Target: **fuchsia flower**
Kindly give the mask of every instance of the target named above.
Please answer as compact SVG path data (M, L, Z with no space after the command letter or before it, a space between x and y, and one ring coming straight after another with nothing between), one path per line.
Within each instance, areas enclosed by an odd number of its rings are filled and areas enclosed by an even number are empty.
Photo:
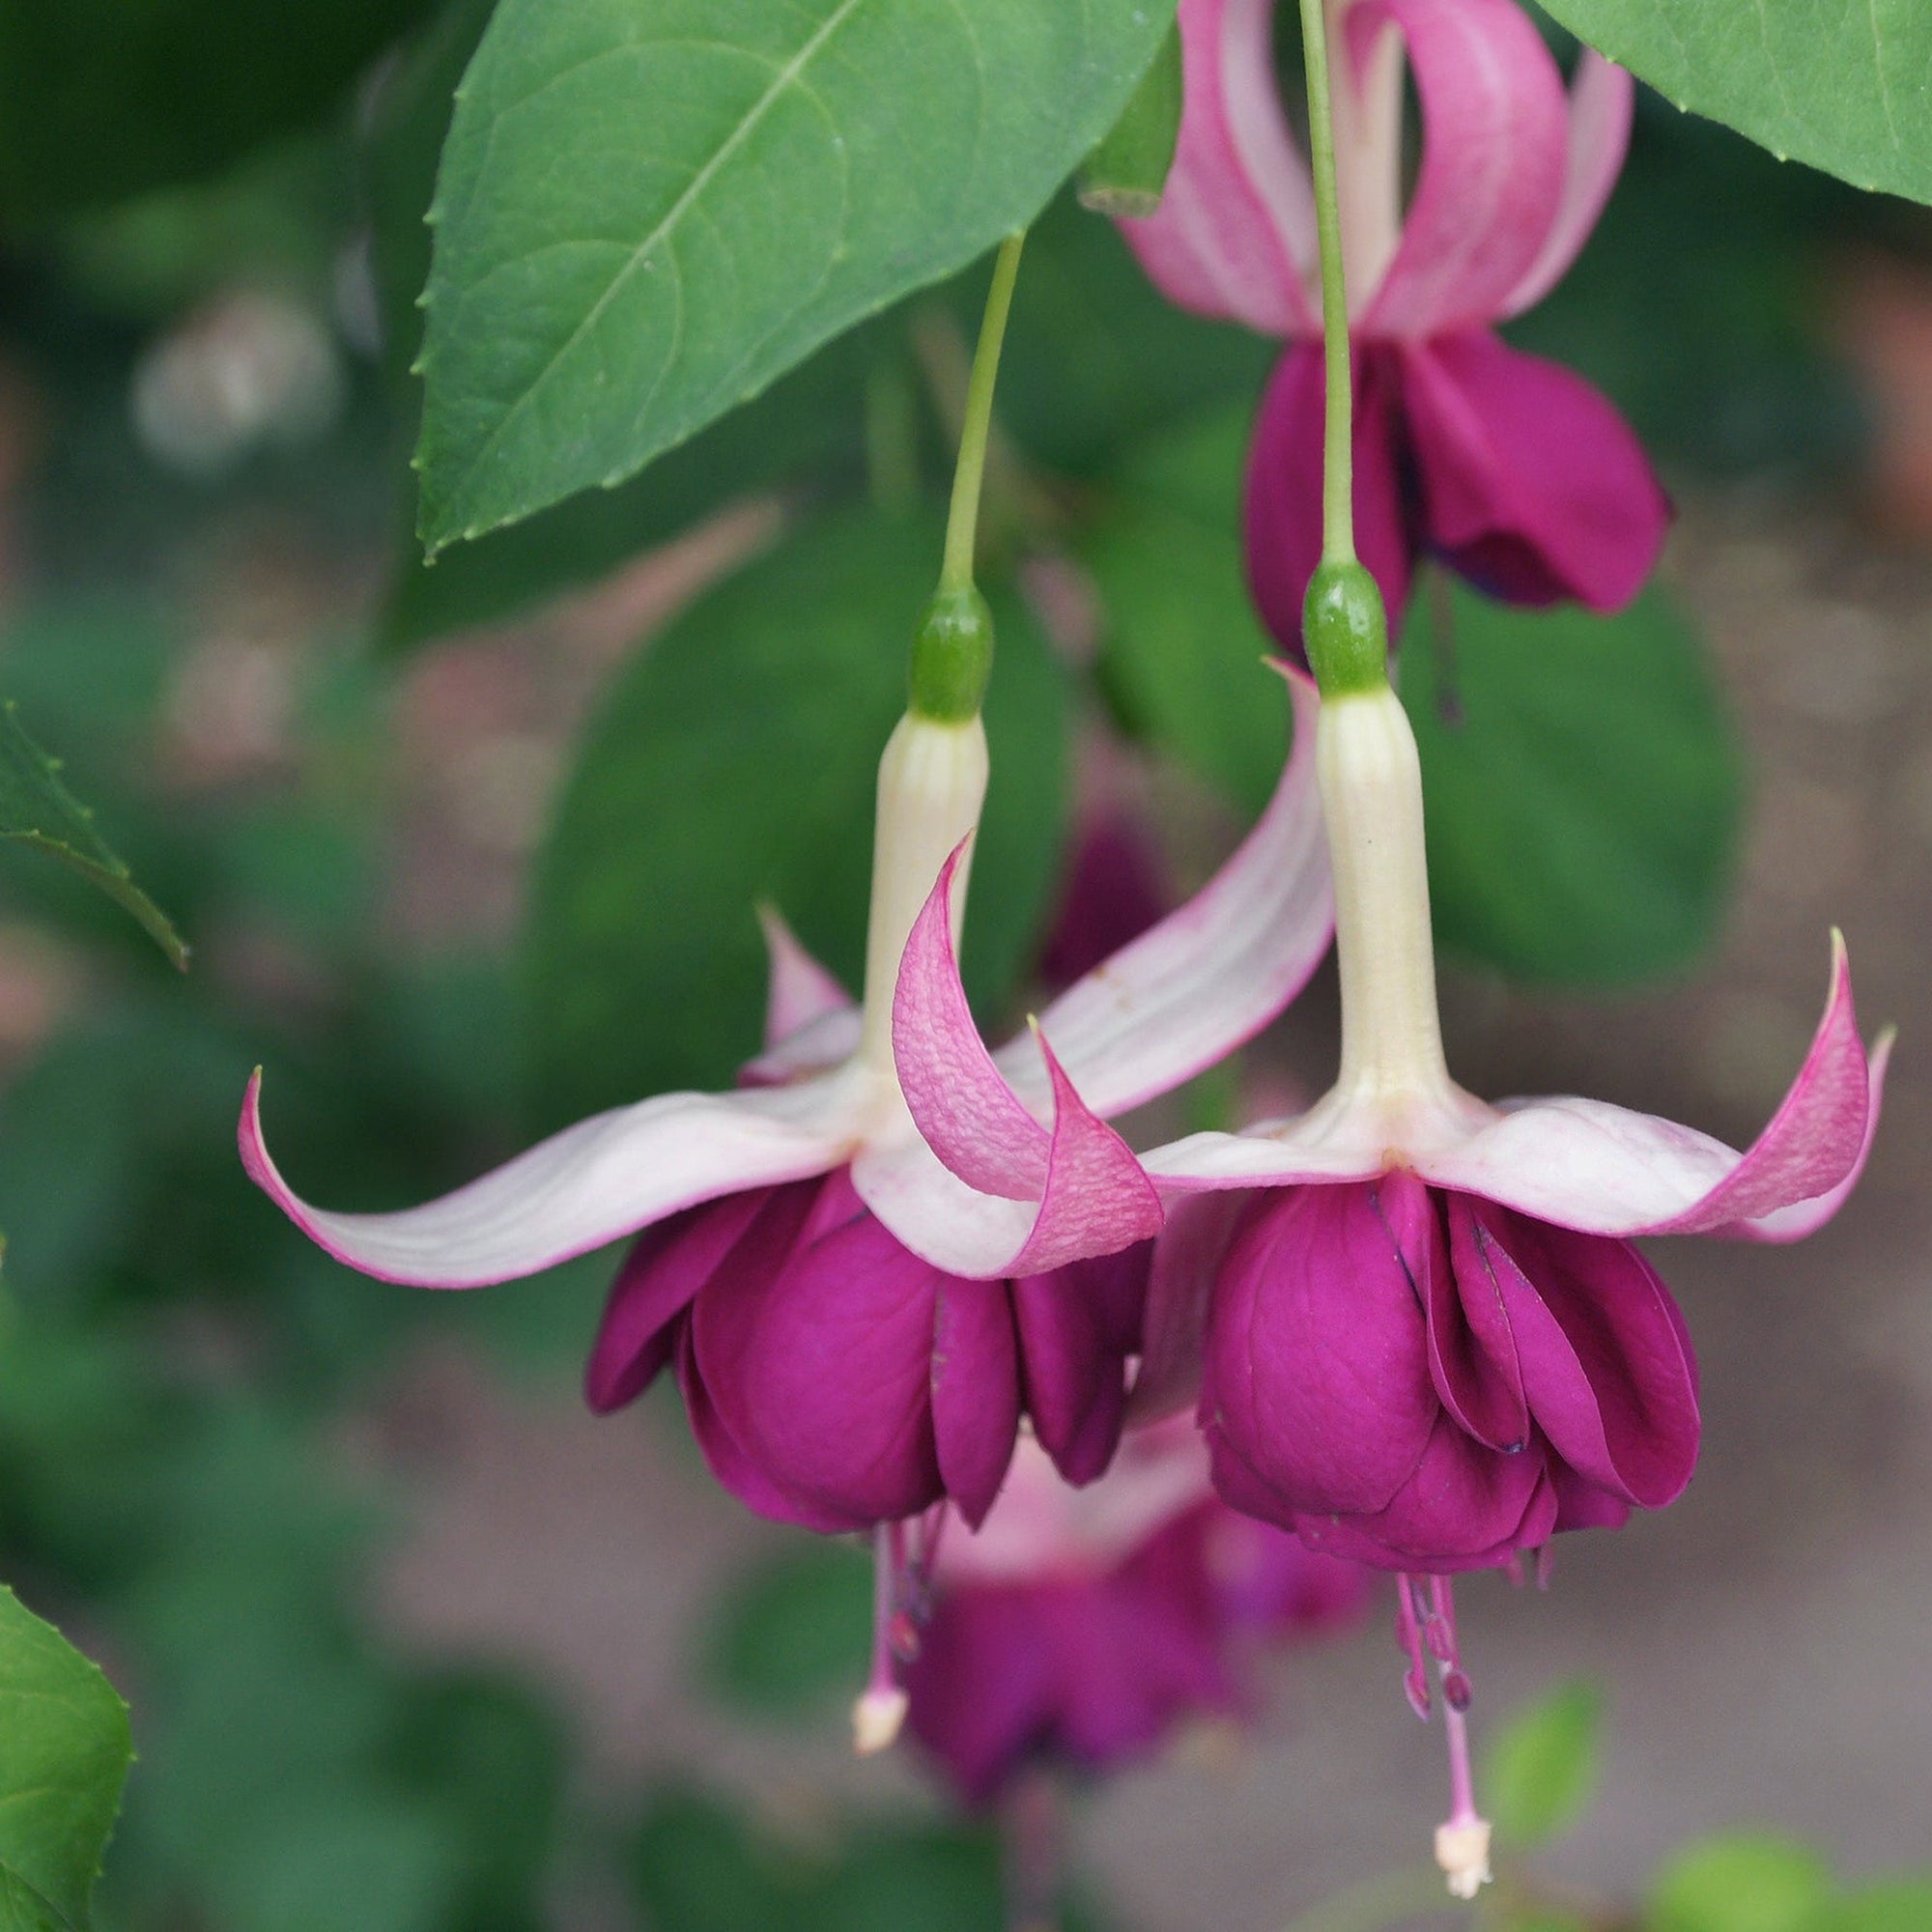
M1677 1123L1574 1096L1486 1105L1448 1078L1436 1015L1417 760L1406 714L1387 687L1324 701L1319 721L1321 789L1332 844L1344 1011L1342 1072L1331 1092L1298 1119L1236 1134L1203 1133L1141 1156L1166 1200L1238 1190L1240 1202L1192 1205L1170 1222L1154 1279L1153 1330L1202 1333L1201 1409L1221 1494L1237 1508L1294 1529L1314 1545L1394 1569L1437 1573L1501 1563L1566 1527L1621 1522L1631 1507L1662 1508L1690 1479L1699 1435L1694 1370L1681 1315L1631 1236L1699 1232L1772 1242L1800 1238L1832 1217L1860 1173L1876 1121L1886 1044L1866 1064L1841 945L1835 945L1827 1010L1803 1069L1773 1122L1746 1154ZM915 1120L942 1159L978 1187L1024 1194L1018 1156L1026 1132L1043 1132L972 1031L949 933L945 877L912 930L899 982L895 1035L901 1081ZM1122 1035L1096 1090L1145 1092L1133 1075L1144 1042Z
M1073 1079L1097 1077L1122 1029L1147 1028L1164 1042L1149 1069L1156 1086L1182 1079L1224 1050L1224 1033L1252 1034L1293 996L1324 951L1331 925L1310 753L1290 762L1269 810L1221 878L1192 905L1047 1009L1056 1050L1022 1037L1004 1057L1018 1078L1038 1077L1051 1122L1027 1147L1030 1201L980 1197L939 1165L912 1126L892 1066L890 996L905 933L948 854L976 826L987 772L981 727L906 718L883 758L865 1004L857 1007L774 919L767 923L773 960L767 1053L747 1067L737 1093L666 1094L580 1122L447 1198L398 1214L350 1215L309 1208L282 1180L261 1137L258 1073L243 1107L239 1139L248 1172L314 1240L362 1272L421 1287L468 1288L518 1277L626 1236L638 1238L616 1280L587 1371L588 1397L599 1409L626 1404L673 1362L698 1441L719 1479L756 1511L828 1532L897 1522L950 1498L969 1523L981 1520L1001 1484L1023 1411L1070 1481L1089 1481L1104 1468L1116 1442L1159 1202L1123 1144L1074 1096Z
M1445 1067L1435 1001L1419 768L1406 715L1386 684L1324 700L1317 728L1321 798L1330 836L1344 1017L1341 1075L1331 1092L1300 1118L1236 1134L1202 1133L1141 1156L1163 1198L1182 1204L1161 1235L1151 1271L1142 1377L1172 1384L1198 1345L1200 1407L1216 1490L1236 1510L1296 1531L1308 1545L1398 1571L1409 1695L1428 1711L1427 1657L1436 1662L1448 1724L1454 1803L1435 1848L1453 1891L1470 1897L1487 1877L1489 1830L1473 1806L1450 1572L1514 1561L1562 1529L1612 1523L1673 1500L1692 1473L1700 1431L1694 1365L1683 1318L1632 1236L1700 1232L1771 1242L1797 1239L1831 1219L1861 1173L1876 1123L1888 1039L1868 1059L1858 1034L1842 944L1835 940L1827 1010L1799 1076L1769 1126L1745 1154L1677 1123L1576 1097L1486 1104L1454 1084ZM963 999L948 917L950 867L915 925L902 963L894 1028L901 1083L914 1118L940 1158L973 1185L1023 1199L1031 1189L1022 1151L1042 1129L979 1040ZM1146 1092L1134 1073L1147 1042L1122 1035L1101 1076L1101 1092Z
M1146 1756L1192 1715L1246 1713L1251 1701L1244 1666L1268 1639L1316 1637L1348 1626L1365 1605L1365 1574L1354 1566L1306 1550L1296 1539L1233 1513L1213 1498L1202 1438L1185 1418L1129 1431L1109 1472L1088 1490L1069 1489L1038 1447L1024 1437L997 1504L977 1534L952 1523L936 1547L930 1617L906 1676L910 1727L967 1803L983 1805L1001 1796L1026 1768L1042 1761L1099 1773Z
M1357 543L1398 630L1417 555L1434 554L1492 595L1532 606L1571 598L1602 611L1622 608L1649 577L1666 529L1669 506L1631 429L1600 394L1569 370L1506 347L1491 328L1535 304L1560 280L1592 231L1620 171L1633 117L1631 77L1586 49L1568 99L1552 56L1513 0L1329 0L1344 256L1355 350L1354 493ZM1272 74L1272 0L1180 0L1186 93L1179 150L1160 211L1121 226L1152 280L1179 305L1287 339L1291 346L1268 384L1251 450L1246 501L1247 556L1255 599L1282 646L1299 655L1303 599L1321 550L1323 397L1315 210L1306 165L1290 137ZM1403 52L1414 71L1427 133L1406 218L1400 205Z

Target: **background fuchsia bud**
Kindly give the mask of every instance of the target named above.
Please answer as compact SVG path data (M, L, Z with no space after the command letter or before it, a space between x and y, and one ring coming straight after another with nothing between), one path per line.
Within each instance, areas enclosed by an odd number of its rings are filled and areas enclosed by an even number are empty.
M1380 583L1396 639L1417 558L1433 554L1495 597L1535 606L1571 598L1600 611L1623 608L1655 567L1670 506L1634 433L1604 396L1569 370L1507 347L1491 330L1544 298L1583 247L1617 180L1629 140L1634 90L1629 74L1586 51L1567 94L1554 60L1516 0L1345 0L1331 6L1338 178L1355 369L1353 495L1358 553ZM1270 0L1181 0L1187 88L1178 155L1160 212L1122 227L1151 278L1179 306L1243 323L1291 344L1265 392L1251 447L1245 507L1247 564L1257 603L1281 645L1300 659L1303 598L1321 549L1322 381L1313 191L1274 88ZM1405 55L1422 101L1424 136L1412 199L1402 209L1402 89Z
M1192 1716L1239 1716L1251 1709L1247 1667L1267 1641L1313 1638L1350 1626L1365 1605L1368 1579L1355 1566L1308 1550L1292 1536L1238 1517L1212 1498L1201 1439L1184 1421L1130 1434L1109 1474L1084 1492L1069 1490L1037 1448L1023 1443L1007 1489L978 1535L955 1524L939 1545L934 1613L907 1680L910 1728L966 1802L984 1804L1000 1797L1022 1772L1040 1764L1102 1773L1148 1756Z
M1208 1313L1201 1408L1220 1492L1242 1509L1298 1531L1311 1545L1396 1570L1442 1572L1498 1564L1568 1528L1622 1523L1632 1507L1661 1508L1680 1494L1694 1468L1699 1437L1696 1373L1683 1321L1660 1277L1629 1241L1564 1231L1470 1196L1430 1187L1400 1170L1376 1180L1260 1196L1236 1226Z

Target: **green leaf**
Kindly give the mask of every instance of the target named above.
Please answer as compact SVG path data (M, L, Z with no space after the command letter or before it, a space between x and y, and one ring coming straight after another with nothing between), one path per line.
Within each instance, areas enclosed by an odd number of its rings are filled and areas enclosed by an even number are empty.
M1712 0L1542 0L1553 17L1685 108L1727 124L1779 156L1810 163L1856 185L1932 202L1932 14L1919 0L1756 0L1750 6L1712 4Z
M90 1902L133 1754L127 1707L99 1669L0 1585L0 1922L11 1932L85 1932L91 1921Z
M902 1932L917 1925L919 1932L997 1932L1007 1921L998 1835L980 1826L938 1824L873 1830L857 1836L828 1883L818 1890L801 1922L806 1932Z
M620 489L578 495L529 520L457 548L427 566L411 533L404 532L378 627L383 643L401 650L449 632L507 620L570 588L597 580L648 547L680 533L726 501L805 474L858 470L863 449L864 390L867 374L881 346L877 327L845 335L754 402L735 412ZM486 0L458 0L386 78L362 153L386 369L411 425L421 416L421 382L412 371L421 347L422 316L418 304L430 268L430 232L425 220L457 85L490 16ZM405 469L406 489L413 523L416 473Z
M559 1120L667 1089L723 1087L758 1045L766 966L754 907L768 900L855 993L863 969L876 763L904 704L906 649L935 580L941 541L934 523L858 511L807 528L706 596L625 668L589 731L535 874L526 940L537 1085L543 1118ZM994 773L976 854L963 965L975 1000L996 1010L1010 993L1037 936L1058 870L1065 800L1065 696L1063 675L1022 604L993 595L998 642L986 714Z
M1104 681L1135 733L1195 771L1248 817L1263 809L1279 776L1287 742L1288 703L1280 678L1265 667L1273 649L1246 593L1236 516L1246 412L1219 412L1144 446L1123 469L1120 485L1083 542L1082 554L1099 588L1105 608Z
M834 1543L810 1542L771 1555L735 1582L713 1613L704 1658L706 1679L723 1699L763 1717L817 1713L836 1698L855 1695L865 1677L871 1620L871 1569L860 1550Z
M747 1822L716 1799L695 1790L673 1787L658 1792L639 1824L630 1860L633 1888L650 1932L743 1932L753 1926L764 1932L792 1932L811 1872L804 1861L786 1856L758 1839Z
M1436 575L1414 600L1402 652L1403 696L1418 738L1428 809L1429 861L1438 937L1446 948L1521 979L1604 985L1659 975L1687 963L1711 938L1731 883L1741 810L1741 760L1697 635L1662 591L1653 587L1618 617L1603 618L1578 610L1522 611L1496 605Z
M1654 1881L1644 1921L1644 1932L1802 1932L1814 1910L1830 1896L1830 1874L1822 1859L1807 1847L1769 1834L1740 1834L1707 1839L1685 1848L1668 1862Z
M1034 215L1122 110L1173 16L1161 0L1089 0L1047 8L1029 0L805 0L782 9L733 0L502 0L464 80L439 179L427 336L421 533L430 552L529 514L587 486L614 484L759 389L829 338L903 294L952 273Z
M1925 1932L1932 1924L1932 1876L1877 1881L1834 1900L1803 1921L1803 1932Z
M1157 212L1177 150L1183 103L1183 70L1179 23L1172 26L1118 121L1083 163L1079 178L1079 198L1085 207L1113 216L1145 217Z
M0 10L0 225L37 221L149 189L211 175L265 142L319 121L344 99L358 72L424 12L425 0L288 0L271 8L242 0L12 0Z
M1593 1797L1600 1770L1601 1693L1593 1684L1579 1681L1566 1685L1513 1716L1490 1743L1484 1796L1498 1841L1519 1849L1535 1847L1558 1835L1576 1823Z
M59 777L60 764L39 749L20 726L12 702L0 707L0 836L62 861L122 905L149 932L178 969L186 969L189 950L162 912L132 880L128 869L99 836L90 811L73 798Z

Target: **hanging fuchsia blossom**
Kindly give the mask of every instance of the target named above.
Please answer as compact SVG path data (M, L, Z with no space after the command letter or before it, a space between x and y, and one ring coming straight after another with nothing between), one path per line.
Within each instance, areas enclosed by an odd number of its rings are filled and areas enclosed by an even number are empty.
M1633 112L1630 75L1586 49L1568 99L1552 56L1514 0L1327 0L1336 59L1334 96L1343 242L1356 366L1353 493L1358 546L1398 626L1417 555L1435 554L1491 594L1531 606L1571 598L1601 611L1622 608L1649 577L1666 529L1669 506L1631 429L1595 389L1565 368L1506 347L1491 328L1535 304L1560 280L1593 229L1623 164ZM1258 605L1283 647L1300 653L1303 598L1321 547L1322 371L1315 212L1306 164L1291 138L1272 77L1272 0L1180 0L1186 94L1178 156L1158 213L1121 225L1151 276L1177 304L1289 341L1263 403L1250 456L1246 505L1247 561ZM1401 207L1403 59L1413 68L1426 128L1419 171L1406 217Z
M1690 1127L1577 1097L1484 1104L1448 1078L1435 1002L1418 760L1406 716L1384 681L1325 699L1318 722L1320 788L1332 857L1344 1017L1341 1077L1328 1094L1297 1119L1237 1134L1202 1133L1141 1157L1164 1198L1180 1202L1158 1240L1149 1287L1142 1375L1172 1386L1198 1361L1199 1407L1216 1490L1236 1510L1296 1532L1311 1547L1398 1571L1410 1701L1429 1711L1428 1659L1436 1664L1450 1745L1452 1810L1436 1834L1436 1856L1455 1894L1470 1898L1489 1877L1489 1828L1474 1806L1450 1573L1515 1561L1563 1529L1621 1523L1632 1507L1663 1507L1690 1478L1700 1433L1695 1371L1684 1320L1632 1236L1700 1232L1771 1242L1797 1239L1831 1219L1861 1173L1876 1124L1888 1040L1867 1059L1857 1029L1842 944L1835 940L1826 1013L1797 1080L1764 1134L1742 1155ZM907 942L895 1004L895 1049L912 1115L943 1161L978 1188L1023 1199L1032 1188L1022 1151L1043 1129L980 1041L964 1001L948 917L950 866ZM1145 1094L1135 1074L1158 1042L1122 1036L1098 1091Z
M1185 1418L1129 1431L1109 1472L1088 1490L1070 1490L1037 1445L1023 1438L1000 1500L977 1534L954 1522L941 1536L932 1571L932 1611L906 1677L909 1726L966 1802L981 1805L1001 1796L1027 1768L1043 1763L1100 1773L1146 1757L1191 1716L1246 1714L1252 1697L1245 1667L1268 1641L1324 1635L1349 1625L1365 1605L1364 1572L1308 1550L1294 1538L1233 1513L1213 1497L1202 1438Z
M857 1007L774 919L768 1052L747 1067L737 1093L667 1094L582 1122L455 1194L400 1214L348 1215L309 1208L283 1181L262 1141L256 1077L241 1117L241 1149L249 1173L321 1246L364 1273L430 1288L469 1288L528 1274L616 1238L639 1236L614 1285L588 1369L588 1397L599 1409L621 1406L674 1363L696 1435L718 1478L756 1511L824 1531L860 1529L917 1516L948 1498L977 1523L999 1490L1023 1411L1070 1481L1089 1481L1107 1464L1121 1427L1126 1358L1135 1349L1156 1196L1123 1144L1075 1097L1072 1081L1098 1067L1122 1031L1143 1027L1163 1040L1157 1083L1183 1079L1225 1049L1197 1023L1205 1002L1241 1035L1259 1030L1294 995L1325 950L1331 924L1310 743L1287 768L1268 811L1214 887L1047 1009L1056 1050L1024 1037L1008 1051L1065 1099L1027 1149L1037 1191L1028 1202L985 1199L952 1177L927 1151L907 1114L891 1061L891 995L905 933L948 854L976 826L987 772L980 725L906 718L882 762L866 1003Z
M1334 870L1344 1009L1342 1069L1335 1088L1301 1118L1239 1134L1203 1133L1141 1156L1164 1198L1237 1191L1246 1199L1179 1214L1164 1236L1151 1319L1157 1333L1196 1324L1203 1338L1201 1409L1221 1493L1237 1508L1295 1529L1314 1545L1394 1569L1440 1572L1502 1563L1567 1527L1621 1522L1631 1507L1661 1508L1689 1481L1699 1436L1694 1369L1681 1315L1631 1236L1699 1232L1771 1242L1797 1239L1830 1219L1861 1172L1876 1118L1886 1046L1866 1064L1839 944L1824 1018L1798 1079L1769 1127L1744 1155L1679 1124L1577 1097L1484 1104L1448 1078L1435 1006L1418 766L1406 716L1386 685L1321 705L1319 764ZM1027 1135L1045 1132L978 1040L960 988L942 882L913 929L899 981L895 1034L901 1083L920 1129L955 1174L999 1195L1027 1192L1019 1156ZM1153 1043L1122 1035L1093 1091L1145 1093L1134 1072Z

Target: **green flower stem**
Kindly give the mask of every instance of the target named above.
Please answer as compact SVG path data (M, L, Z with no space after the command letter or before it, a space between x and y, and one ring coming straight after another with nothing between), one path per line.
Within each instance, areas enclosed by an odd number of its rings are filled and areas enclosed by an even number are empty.
M973 586L980 502L999 362L1024 240L1023 231L1008 237L999 247L970 380L951 503L941 582L941 591L958 591Z
M1356 561L1353 536L1351 453L1352 386L1345 270L1342 246L1327 36L1322 0L1301 0L1313 182L1317 214L1326 376L1323 483L1323 560L1337 563Z
M1356 557L1352 512L1352 377L1330 87L1329 50L1322 0L1301 0L1313 182L1317 211L1326 380L1323 464L1323 536L1321 560L1311 582L1304 613L1304 632L1310 663L1324 697L1372 691L1386 683L1386 619L1378 590Z
M945 724L962 724L978 716L990 672L993 644L992 616L974 582L977 539L998 367L1024 236L1017 232L1000 245L967 390L939 587L923 615L912 648L909 709L915 717Z

